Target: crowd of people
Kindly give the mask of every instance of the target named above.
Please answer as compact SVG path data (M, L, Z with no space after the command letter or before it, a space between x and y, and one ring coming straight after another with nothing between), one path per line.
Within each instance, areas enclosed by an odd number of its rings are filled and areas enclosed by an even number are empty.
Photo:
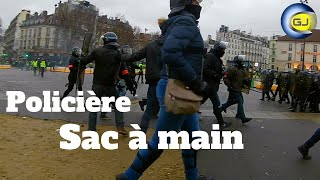
M142 175L162 154L164 150L158 149L159 140L158 131L187 131L190 135L195 131L199 131L199 113L187 114L177 114L167 111L165 98L169 79L175 79L182 83L188 91L203 97L202 104L209 98L213 106L213 111L221 130L231 126L231 123L226 123L222 116L222 112L226 112L229 107L236 104L238 105L236 117L244 124L250 122L252 118L247 118L244 111L244 99L242 95L243 89L251 86L251 81L247 74L244 64L245 57L240 55L235 56L232 64L224 71L222 59L229 44L225 42L217 42L209 52L205 49L204 42L198 27L201 9L201 0L170 0L170 10L169 19L159 19L158 23L161 30L161 37L149 43L142 49L134 53L130 52L129 47L125 46L121 47L118 43L118 36L112 32L105 33L102 37L104 44L91 52L88 56L83 56L80 48L76 47L72 50L72 54L68 66L70 70L67 89L61 99L67 97L74 87L81 92L85 67L90 63L95 63L92 88L98 98L112 96L116 98L126 95L127 89L134 96L139 85L135 79L135 68L139 69L139 78L143 84L143 65L134 68L134 63L146 58L145 79L148 86L147 98L140 102L141 107L146 106L140 125L142 131L147 132L150 120L156 117L157 121L155 131L148 143L148 149L140 149L130 166L122 173L116 176L116 180L138 180ZM314 106L319 105L319 77L298 71L293 74L281 73L276 78L273 71L263 73L263 99L267 95L268 100L275 100L278 93L280 98L278 102L292 103L292 111L296 110L298 103L301 111L305 111L307 103L312 111L320 111ZM186 180L213 179L199 174L197 166L197 150L191 149L182 149L182 155L185 171ZM116 128L119 134L126 136L128 135L124 125L123 113L114 108ZM308 150L320 139L318 130L313 138L299 148L304 158L308 158ZM226 103L220 104L218 93L221 79L228 88L229 95ZM97 131L97 112L90 112L88 119L88 131ZM278 85L276 93L270 97L271 87L275 78ZM106 114L101 112L100 119L106 119ZM33 68L39 67L39 63L34 62ZM292 98L290 102L289 93Z
M278 96L278 103L282 104L284 102L291 105L288 109L292 112L296 112L298 107L300 112L304 112L308 111L314 113L319 113L320 93L320 73L310 73L306 71L301 71L300 69L296 69L295 72L279 72L278 75L272 70L267 71L267 70L262 71L261 75L261 79L263 87L262 93L262 97L260 100L264 101L266 96L268 101L275 101ZM275 80L277 87L275 92L273 92L272 87Z
M200 130L199 121L199 112L182 114L167 111L166 102L166 92L169 80L173 79L182 83L187 90L203 98L202 104L209 98L213 106L213 111L221 130L229 127L233 124L225 122L222 116L222 112L226 112L228 107L238 104L236 117L244 124L250 122L252 118L247 118L244 111L244 99L242 95L244 89L250 88L251 82L244 64L245 57L240 55L235 56L231 65L224 70L222 59L228 46L226 42L217 42L211 50L206 51L198 26L198 21L201 11L200 0L170 0L170 7L171 11L168 19L159 19L158 23L162 33L159 38L149 43L142 49L133 54L128 46L119 46L117 34L108 32L102 36L103 45L95 49L87 56L82 56L80 48L74 48L69 64L70 73L68 77L68 88L61 99L69 95L75 84L78 90L82 90L83 77L82 73L88 63L95 63L92 89L99 98L106 96L125 96L128 89L134 96L138 87L138 83L135 79L135 68L139 69L139 79L143 80L143 65L135 67L134 63L146 58L145 79L148 86L147 98L140 102L142 111L146 107L140 123L141 131L147 132L150 120L156 118L157 122L154 133L148 143L148 149L139 150L131 165L122 173L116 176L117 180L139 179L142 175L161 155L164 150L158 149L159 138L158 131L185 131L189 133ZM276 95L280 94L279 104L285 101L289 102L285 92L292 94L292 110L295 110L297 104L304 102L299 94L301 84L307 76L304 72L297 71L292 77L283 73L276 77L272 76L273 72L267 72L263 77L264 88L263 93L270 100L276 100ZM191 149L182 149L182 157L185 169L185 176L187 180L213 179L200 174L197 167L197 150ZM128 134L124 127L123 113L114 108L115 116L115 123L119 134L127 136ZM306 160L309 156L308 151L319 139L317 133L306 144L298 148ZM228 88L229 95L226 103L220 104L218 93L221 79ZM97 112L89 112L88 130L97 131ZM268 96L271 88L270 84L277 78L278 89L272 98ZM316 77L310 78L310 86L316 81ZM310 103L309 107L312 107L314 98L309 96ZM106 114L101 112L100 119L106 119ZM309 88L307 94L312 95L312 88ZM305 94L306 88L302 88ZM294 87L291 92L290 86ZM306 106L303 103L302 109Z

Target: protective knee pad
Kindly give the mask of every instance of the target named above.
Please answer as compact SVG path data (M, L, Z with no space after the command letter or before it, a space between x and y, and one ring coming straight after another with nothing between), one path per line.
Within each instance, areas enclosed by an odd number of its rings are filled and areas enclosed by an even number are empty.
M154 162L160 157L163 151L164 150L161 150L153 148L149 145L148 144L148 149L139 150L135 159L130 168L134 170L136 172L142 175L145 170Z

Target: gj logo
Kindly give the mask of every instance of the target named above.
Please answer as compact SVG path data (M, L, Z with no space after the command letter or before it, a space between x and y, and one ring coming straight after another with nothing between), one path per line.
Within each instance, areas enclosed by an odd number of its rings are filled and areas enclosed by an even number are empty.
M296 3L291 5L286 9L282 15L281 22L282 27L286 34L291 37L297 39L302 39L307 37L311 35L312 34L312 30L316 28L317 22L317 18L315 13L313 9L309 6L305 4L300 3Z

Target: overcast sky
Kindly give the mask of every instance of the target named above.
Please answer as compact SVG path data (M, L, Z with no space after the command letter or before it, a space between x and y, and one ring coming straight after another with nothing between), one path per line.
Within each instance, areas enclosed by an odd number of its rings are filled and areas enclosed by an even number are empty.
M280 22L281 16L286 7L294 3L301 2L298 0L203 0L202 6L203 8L199 25L204 39L206 39L209 34L214 37L221 24L229 26L231 30L236 29L241 29L256 35L267 36L271 36L274 34L284 35ZM170 0L87 0L99 8L101 14L112 16L123 14L132 26L138 25L143 31L146 27L150 31L159 31L157 24L157 19L160 17L166 17L170 11L169 4ZM11 20L18 14L21 9L26 9L31 10L32 15L35 11L39 12L46 10L51 14L54 10L54 5L60 1L58 0L15 0L5 1L6 5L5 6L3 0L1 0L0 13L4 28L7 28ZM315 11L318 16L318 23L317 27L319 30L320 24L320 5L319 0L308 0L310 5Z

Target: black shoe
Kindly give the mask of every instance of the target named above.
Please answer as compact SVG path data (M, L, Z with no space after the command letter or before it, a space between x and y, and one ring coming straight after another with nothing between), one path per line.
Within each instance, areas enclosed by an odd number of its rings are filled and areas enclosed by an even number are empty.
M116 180L127 180L127 177L122 173L123 174L119 174L116 176Z
M243 124L251 121L253 119L251 118L246 118L242 120L242 122Z
M272 98L271 101L275 101L275 98Z
M223 129L231 127L232 123L224 122L224 123L220 125L220 130L224 130Z
M311 156L308 155L309 149L306 148L305 145L302 145L298 147L299 152L300 152L303 157L304 160L311 160Z
M280 100L277 102L280 104L282 104L282 101Z
M144 104L145 106L144 101L139 101L139 104L142 111L144 111Z
M259 99L262 101L264 101L264 99Z

